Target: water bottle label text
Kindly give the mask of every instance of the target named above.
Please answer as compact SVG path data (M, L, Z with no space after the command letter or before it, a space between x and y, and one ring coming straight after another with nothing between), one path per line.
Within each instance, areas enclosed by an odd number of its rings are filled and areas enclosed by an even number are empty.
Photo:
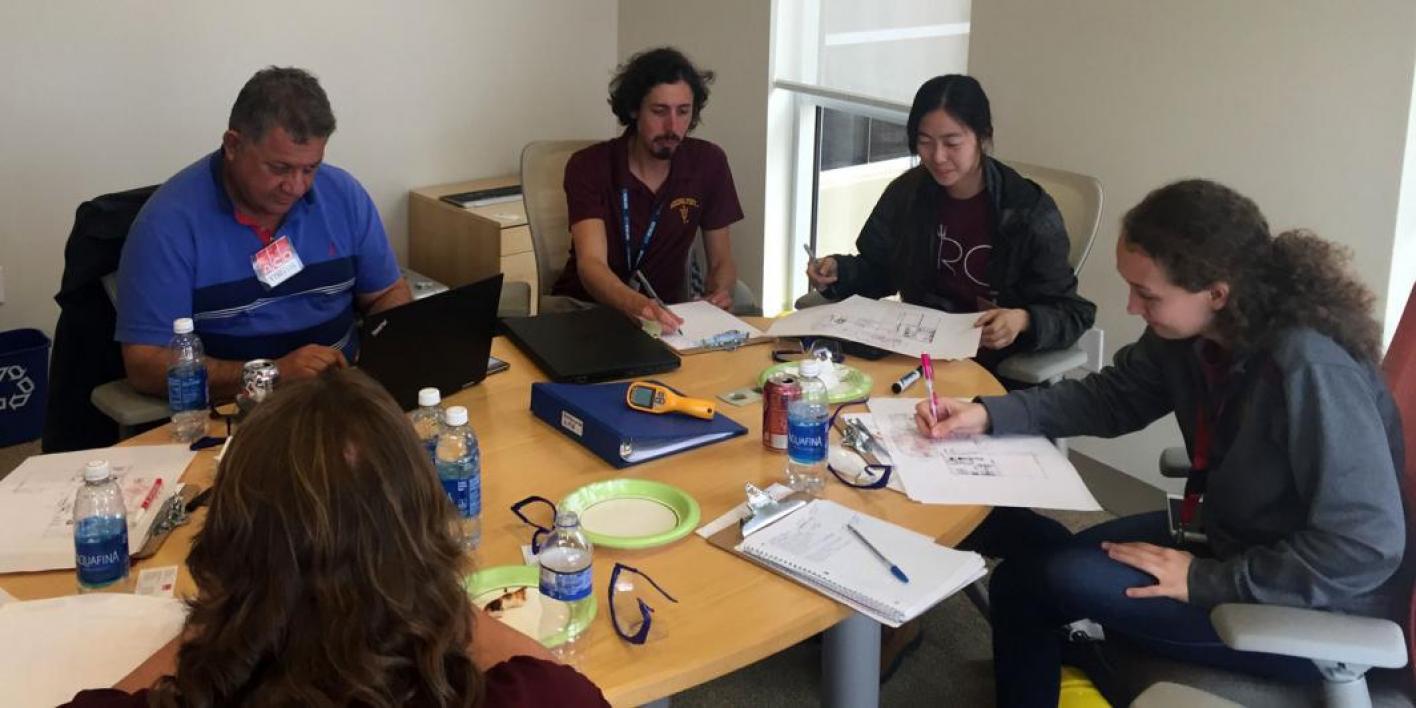
M169 371L167 379L168 387L169 409L174 412L179 412L196 410L205 411L207 407L207 370L203 367L196 367L187 371L176 369Z
M801 421L789 420L788 429L788 455L794 461L806 463L814 463L825 459L827 451L826 437L828 433L826 420L817 421L813 420Z
M129 563L128 538L126 524L119 520L116 525L119 529L116 533L112 532L89 535L83 533L90 529L80 528L75 538L77 575L80 583L86 586L94 587L106 585L121 579L127 574ZM80 522L81 527L89 521L107 522L111 520L103 519L85 519Z
M481 497L480 480L475 477L466 477L462 478L450 479L445 478L441 480L443 487L449 498L454 504L463 518L472 518L480 515L481 507Z
M541 594L556 600L567 602L577 601L587 597L591 594L592 579L591 574L592 568L588 566L578 571L566 572L561 572L548 568L543 565L540 569L540 579L539 586Z

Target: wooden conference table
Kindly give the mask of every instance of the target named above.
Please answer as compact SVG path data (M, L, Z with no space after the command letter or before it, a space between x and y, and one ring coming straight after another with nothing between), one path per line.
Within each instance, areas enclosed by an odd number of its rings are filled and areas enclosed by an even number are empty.
M826 704L860 703L878 696L878 625L818 593L714 547L695 534L664 547L635 551L595 548L595 595L601 607L583 638L577 668L593 679L613 705L638 705L658 700L751 664L827 629L823 682ZM479 568L521 563L520 545L529 542L530 532L508 509L514 502L533 494L557 500L584 484L617 477L644 478L677 485L698 499L704 524L744 501L743 482L766 486L781 479L786 455L765 450L761 443L761 404L735 407L718 401L718 410L748 427L748 435L618 471L533 416L529 410L530 384L544 376L513 344L498 336L491 353L511 363L511 369L450 397L445 403L467 407L483 453L483 542L474 559ZM983 519L986 507L922 506L891 490L855 490L828 479L825 497L950 543L959 541ZM645 571L678 599L677 605L648 594L656 626L664 635L638 647L621 640L610 625L606 589L611 568L617 560ZM686 356L679 370L656 377L692 396L706 398L754 383L759 372L771 363L771 345L754 345L731 352L712 352ZM940 395L965 396L1002 393L1002 386L982 368L969 360L936 365L936 390ZM135 564L134 577L142 568L179 565L178 596L190 596L196 590L184 564L191 538L204 520L205 508L174 532L155 556ZM22 600L74 594L74 571L0 575L0 587ZM875 363L852 357L849 363L873 375L874 395L889 396L889 384L915 364L909 357L893 355ZM204 451L190 464L183 481L210 484L214 469L214 451ZM134 438L124 444L158 444L170 441L166 426ZM906 395L923 396L921 386Z

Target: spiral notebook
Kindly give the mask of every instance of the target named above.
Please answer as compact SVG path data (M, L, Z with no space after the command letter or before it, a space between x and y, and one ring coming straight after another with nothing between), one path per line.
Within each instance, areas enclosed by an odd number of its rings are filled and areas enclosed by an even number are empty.
M929 537L821 498L782 519L742 540L732 550L892 627L905 623L985 574L986 570L982 556L938 545ZM893 577L889 568L846 528L849 523L910 577L907 584ZM724 533L739 533L736 526Z

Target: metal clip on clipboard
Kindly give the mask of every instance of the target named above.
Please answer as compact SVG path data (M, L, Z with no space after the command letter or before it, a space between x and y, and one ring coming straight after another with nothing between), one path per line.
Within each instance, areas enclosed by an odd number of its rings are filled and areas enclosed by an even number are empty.
M741 536L744 538L778 521L803 507L807 504L807 500L799 497L787 497L780 501L774 499L766 492L750 483L744 485L747 497L748 515L741 520Z
M147 535L143 545L138 552L133 555L133 559L143 559L154 555L175 528L185 524L189 519L187 504L202 491L196 484L184 484L178 492L167 498L156 512L157 516Z
M749 340L749 334L741 330L730 330L722 333L703 338L699 343L702 348L708 350L721 350L732 351L744 345Z

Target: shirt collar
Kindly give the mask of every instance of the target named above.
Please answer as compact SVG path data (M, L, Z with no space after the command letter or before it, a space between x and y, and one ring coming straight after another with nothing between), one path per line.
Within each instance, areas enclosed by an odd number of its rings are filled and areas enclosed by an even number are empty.
M645 186L630 173L628 160L629 146L635 135L632 129L627 127L620 136L610 141L611 151L612 167L614 174L616 190L631 185ZM677 173L681 171L679 165L683 148L688 138L684 137L675 150L670 160L670 170L664 181L655 197L662 197L674 182Z

